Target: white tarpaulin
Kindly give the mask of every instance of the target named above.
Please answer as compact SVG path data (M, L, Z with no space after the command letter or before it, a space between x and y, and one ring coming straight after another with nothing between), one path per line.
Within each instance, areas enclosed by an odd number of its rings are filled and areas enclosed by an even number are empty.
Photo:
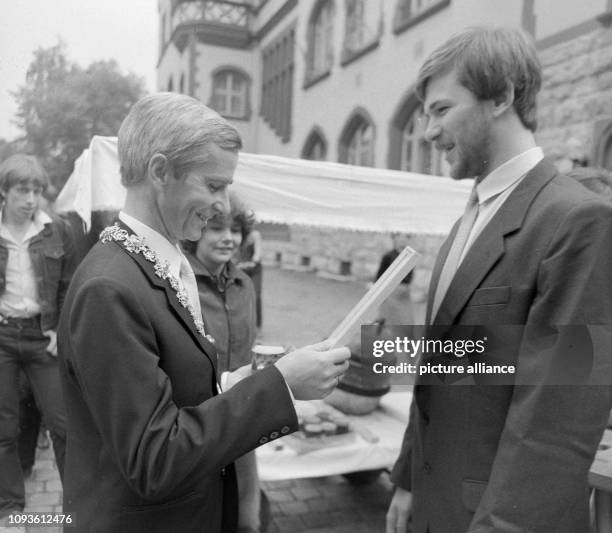
M357 230L386 231L424 234L446 234L465 208L472 181L456 181L446 178L382 169L264 155L240 153L233 188L248 205L254 209L258 220L266 222L334 227ZM116 138L95 136L89 147L76 161L75 170L58 196L55 206L58 212L76 211L89 227L91 211L121 209L125 199L125 191L120 182Z

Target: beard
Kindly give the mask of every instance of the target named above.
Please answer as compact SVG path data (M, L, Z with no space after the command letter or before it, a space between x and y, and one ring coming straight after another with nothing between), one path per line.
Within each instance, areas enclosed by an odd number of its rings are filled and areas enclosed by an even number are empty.
M462 131L455 145L455 161L451 164L450 173L453 178L457 180L472 178L482 179L486 176L489 170L489 166L491 149L491 139L492 123L490 118L481 113L477 113L470 118L464 121Z

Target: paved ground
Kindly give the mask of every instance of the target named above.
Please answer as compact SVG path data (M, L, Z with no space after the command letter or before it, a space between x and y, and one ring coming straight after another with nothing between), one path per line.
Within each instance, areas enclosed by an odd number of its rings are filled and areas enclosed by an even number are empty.
M319 277L310 272L300 272L270 267L264 269L263 288L263 315L262 342L289 344L297 346L314 343L326 338L345 315L359 300L367 290L366 284L360 282L331 280Z
M384 517L391 492L391 486L387 474L383 473L375 482L358 486L352 485L341 476L270 482L263 484L271 503L272 521L269 533L378 533L384 531ZM323 339L361 297L366 290L365 284L357 282L344 282L320 278L311 273L292 272L275 268L267 268L264 273L264 314L261 338L264 342L290 343L298 346ZM61 487L50 449L38 450L36 466L26 484L27 496L27 511L45 512L61 510ZM5 528L0 525L1 533L25 532L30 533L62 533L60 528Z

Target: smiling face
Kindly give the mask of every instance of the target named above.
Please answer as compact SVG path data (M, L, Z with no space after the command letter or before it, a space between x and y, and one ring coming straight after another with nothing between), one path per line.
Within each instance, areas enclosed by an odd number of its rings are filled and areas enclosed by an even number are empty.
M183 176L179 177L169 176L163 189L158 196L157 206L164 227L163 231L172 242L183 240L197 241L201 238L202 232L208 221L214 214L220 212L227 213L229 209L228 187L233 181L233 175L237 164L238 156L236 152L223 149L214 144L210 144L207 148L210 156L206 162L190 170Z
M232 257L238 249L242 241L241 225L236 221L232 221L227 217L221 217L217 216L210 220L202 233L202 236L198 242L196 250L196 255L201 262L212 274L218 275L226 264Z
M478 100L474 94L458 82L455 70L451 70L432 77L427 84L425 92L424 109L428 122L425 136L428 141L435 143L436 148L446 154L446 158L450 166L450 174L454 179L483 178L488 174L491 160L491 138L493 119L491 102Z

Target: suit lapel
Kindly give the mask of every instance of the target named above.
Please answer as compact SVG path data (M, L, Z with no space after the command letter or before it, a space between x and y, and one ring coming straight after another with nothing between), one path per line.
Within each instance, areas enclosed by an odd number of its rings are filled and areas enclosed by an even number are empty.
M505 254L505 237L521 228L529 208L534 199L542 188L553 178L557 171L553 164L546 160L541 160L525 177L485 227L472 245L458 269L439 308L437 315L434 319L434 324L452 324L469 299L493 266ZM445 244L444 260L452 241L450 237ZM427 315L431 312L432 285L430 292ZM437 274L436 281L443 262L436 261Z
M207 340L204 336L200 335L196 329L195 324L188 310L181 305L175 292L170 285L169 281L163 279L155 274L154 264L150 262L140 254L130 253L124 249L125 252L137 263L152 285L164 290L169 305L178 318L189 331L191 335L201 348L215 369L215 375L217 372L217 351L213 344ZM132 234L135 233L119 220L117 222L121 228ZM122 248L124 247L118 243L114 243Z

